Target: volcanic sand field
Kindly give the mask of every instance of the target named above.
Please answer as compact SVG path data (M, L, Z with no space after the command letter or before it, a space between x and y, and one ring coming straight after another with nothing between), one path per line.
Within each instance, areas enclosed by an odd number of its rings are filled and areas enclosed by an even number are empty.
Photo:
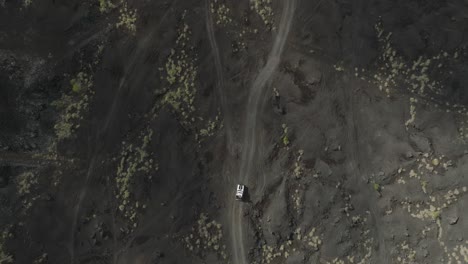
M468 6L464 1L387 1L256 0L250 1L146 1L112 0L72 1L0 0L0 263L231 263L235 264L294 263L468 263L468 192L468 76L466 26ZM234 201L235 186L240 182L249 188L246 202Z

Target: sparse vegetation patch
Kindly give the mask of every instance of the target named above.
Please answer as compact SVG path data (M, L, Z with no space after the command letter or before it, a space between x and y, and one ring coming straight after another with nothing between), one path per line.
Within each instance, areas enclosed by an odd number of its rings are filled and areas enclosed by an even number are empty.
M177 113L180 119L182 124L188 126L195 121L195 119L192 114L196 110L194 103L196 91L196 86L197 68L195 65L196 60L191 58L190 53L192 49L189 43L191 32L188 25L183 21L178 30L178 36L175 45L166 61L165 66L162 70L167 85L165 89L166 93L163 99L163 103L171 106L175 113Z
M128 220L131 228L135 228L137 225L137 212L147 206L140 201L138 201L138 197L135 197L134 188L135 182L139 179L136 177L144 177L146 176L149 181L152 177L152 173L158 169L158 166L149 150L149 145L153 136L153 132L149 127L142 132L139 138L140 144L136 146L130 143L123 142L121 152L118 158L118 163L115 181L117 189L116 193L116 197L119 203L118 208L124 217L124 218Z
M116 25L117 28L121 28L126 30L132 34L135 34L136 32L137 11L136 9L132 9L128 8L127 3L124 3L121 9L120 10L119 20Z
M25 172L17 176L17 181L16 183L17 187L17 191L22 200L22 203L25 210L27 210L32 206L34 201L36 200L41 196L37 195L33 195L32 192L36 187L38 185L38 181L37 176L35 173L31 172Z
M0 235L0 264L5 264L14 263L13 256L6 252L5 247L4 245L7 239L12 237L12 234L10 233L8 228L2 231Z
M299 150L297 154L296 160L295 160L293 173L296 179L300 178L303 175L304 171L304 167L302 159L304 152L303 150Z
M410 98L410 117L405 123L406 129L408 130L409 125L410 125L415 122L416 116L416 103L418 102L417 99L413 98Z
M298 216L299 215L300 215L302 211L302 191L298 189L295 189L292 195L293 206Z
M432 177L435 175L443 175L448 169L454 165L451 160L448 160L444 155L438 156L433 155L425 153L416 159L416 163L413 168L404 169L400 168L398 171L400 175L409 170L408 176L408 180L416 180L420 182L422 190L425 195L425 199L420 201L412 201L408 196L400 203L410 216L423 221L427 221L427 225L423 235L432 230L437 231L437 238L440 245L444 250L447 260L452 260L454 255L450 255L449 250L443 239L444 233L444 227L442 223L446 209L456 204L460 197L467 195L468 188L465 186L448 190L444 192L437 190L432 187ZM399 184L406 184L406 181L400 180ZM413 263L411 262L401 262L404 263ZM451 220L456 222L457 220Z
M265 25L266 26L270 29L273 27L273 14L274 16L272 5L272 1L270 0L252 0L250 6L251 4L251 9L255 11L261 18Z
M225 3L220 0L213 0L210 4L210 9L211 13L215 16L215 21L216 25L225 26L229 25L232 21L231 15L230 12L231 11L229 7L227 7Z
M289 129L287 125L286 124L282 124L283 133L281 137L282 144L287 148L288 148L290 144L289 135Z
M283 261L289 258L293 252L300 251L315 251L319 250L320 246L322 245L322 241L319 235L316 234L316 228L312 228L307 232L302 231L300 227L294 231L294 236L287 240L281 243L277 246L273 246L265 244L262 247L262 260L254 263L262 263L266 264L273 263L278 263L274 261Z
M104 13L109 11L114 8L115 8L116 5L110 0L99 0L99 9L101 13Z
M218 112L218 113L214 119L215 120L207 120L206 127L201 129L195 134L195 138L199 144L206 138L213 136L216 132L217 131L223 127L223 125L222 121L220 117L221 115L219 111Z
M23 5L26 9L28 7L32 4L32 0L23 0Z
M192 232L183 238L184 245L189 251L195 254L202 256L211 251L216 253L220 259L227 260L226 247L223 242L223 236L222 227L219 223L214 220L209 220L207 215L202 213L197 221L196 225L191 229Z
M79 72L75 77L70 80L71 91L64 93L60 99L53 102L52 105L56 107L60 112L60 116L54 127L58 142L71 137L80 126L80 122L83 118L83 116L88 110L90 102L95 92L91 89L93 84L90 76L84 72Z
M442 51L437 55L430 57L421 56L416 60L409 63L400 55L392 45L391 40L392 33L384 31L382 23L377 23L375 27L380 45L383 52L380 57L380 67L371 80L373 82L378 85L379 89L384 92L389 96L397 85L404 85L410 92L429 99L429 94L441 95L443 87L441 83L430 78L430 73L441 69L447 62L450 56L448 52Z

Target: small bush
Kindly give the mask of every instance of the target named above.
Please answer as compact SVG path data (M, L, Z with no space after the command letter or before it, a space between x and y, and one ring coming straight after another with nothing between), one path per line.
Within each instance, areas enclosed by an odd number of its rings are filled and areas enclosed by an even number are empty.
M290 141L288 136L289 128L285 125L287 124L282 124L283 132L282 138L282 142L285 147L288 147L290 143Z

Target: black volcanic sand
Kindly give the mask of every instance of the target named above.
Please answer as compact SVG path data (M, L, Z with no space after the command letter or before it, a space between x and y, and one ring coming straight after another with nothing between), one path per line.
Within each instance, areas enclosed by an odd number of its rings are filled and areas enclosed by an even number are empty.
M214 50L208 39L205 1L128 1L128 7L137 10L136 34L116 27L123 3L104 13L99 12L99 1L34 1L26 8L21 1L0 1L0 107L0 231L4 231L0 252L11 256L14 263L231 263L232 247L243 246L251 263L468 263L468 214L463 210L468 204L468 148L468 89L466 40L468 5L463 1L362 1L298 1L292 26L278 68L270 78L259 116L255 174L248 177L250 200L242 206L243 241L233 245L230 210L239 174L247 103L252 83L268 58L283 5L282 1L272 1L274 26L271 32L247 1L233 2L217 0L229 7L230 23L213 24L222 69L223 87L219 87ZM196 67L193 121L186 125L180 113L162 99L172 87L167 82L164 68L172 49L176 50L177 29L184 21L191 30L189 59ZM118 209L116 178L123 141L140 147L142 133L149 129L154 132L146 151L158 165L147 172L139 172L131 182L131 199L146 206L137 210L135 227ZM62 113L53 103L65 94L72 95L70 80L84 68L92 77L94 93L76 131L68 139L58 140L54 128ZM224 121L208 137L199 135L217 115ZM27 193L20 193L21 179L28 172L34 175ZM283 143L283 123L288 127L288 146ZM218 240L212 240L216 229L223 233ZM233 134L232 142L227 141L228 130ZM207 216L207 221L200 221L200 214Z

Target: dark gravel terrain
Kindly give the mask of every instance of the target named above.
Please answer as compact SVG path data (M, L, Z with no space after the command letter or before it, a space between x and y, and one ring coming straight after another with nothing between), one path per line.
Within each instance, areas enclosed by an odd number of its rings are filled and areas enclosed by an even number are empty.
M153 264L164 263L300 264L468 263L468 165L468 2L461 0L367 0L289 0L193 1L94 0L76 1L0 0L0 264L13 263ZM248 198L241 203L233 198L238 183L248 186Z

